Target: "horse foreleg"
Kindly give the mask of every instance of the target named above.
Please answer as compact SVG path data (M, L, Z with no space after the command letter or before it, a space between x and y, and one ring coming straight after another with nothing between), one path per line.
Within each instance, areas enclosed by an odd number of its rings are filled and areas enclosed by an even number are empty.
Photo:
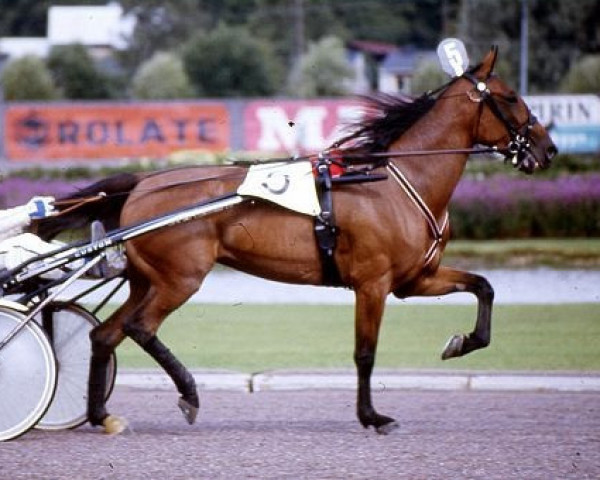
M377 413L372 403L371 388L371 377L374 365L379 331L385 303L386 291L380 287L363 287L356 291L355 336L355 345L354 360L357 368L358 380L357 414L360 422L365 428L373 426L379 434L387 434L398 426L393 418Z
M195 421L199 410L200 404L195 381L193 376L187 369L174 355L158 338L155 334L147 332L135 326L130 325L126 325L124 329L125 333L157 362L165 371L173 381L181 395L178 404L188 423L192 425Z
M487 347L491 340L491 319L494 291L488 280L479 275L443 267L440 267L434 276L428 277L418 284L412 295L436 296L459 292L468 292L475 295L478 303L476 324L474 330L468 335L458 334L451 337L446 344L441 355L443 360L464 355L478 349Z

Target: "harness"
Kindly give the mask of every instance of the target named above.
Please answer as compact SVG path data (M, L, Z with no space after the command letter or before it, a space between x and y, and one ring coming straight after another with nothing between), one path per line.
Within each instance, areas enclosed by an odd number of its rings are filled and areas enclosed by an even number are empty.
M333 184L363 183L383 180L387 179L387 175L374 173L374 169L387 163L387 159L355 170L347 170L347 165L334 158L335 154L339 160L340 153L332 152L326 156L322 151L314 163L313 172L314 172L317 194L321 209L321 213L314 218L314 229L321 261L323 284L331 286L344 286L340 273L334 258L334 254L339 231L336 225L333 209L332 189Z
M331 188L332 190L332 177L330 169L330 164L320 155L315 169L316 173L315 179L318 198L321 208L321 214L315 217L314 225L314 229L321 260L323 283L329 285L342 285L341 277L334 258L334 254L338 230L335 224Z
M422 215L431 233L433 240L424 257L425 266L432 261L441 243L443 236L449 224L449 217L447 209L441 221L437 219L419 193L402 172L390 159L411 156L422 156L452 154L501 153L516 168L522 168L525 162L531 161L528 154L531 149L530 133L537 120L527 107L528 116L524 122L516 126L503 113L486 83L490 76L481 81L467 71L462 76L473 84L474 88L466 93L471 102L480 103L478 119L474 134L476 139L484 104L488 106L490 110L505 127L509 136L507 148L491 147L409 151L393 151L369 153L363 153L358 150L343 151L338 148L346 140L336 143L332 148L318 154L295 159L281 158L255 162L242 161L233 163L246 165L278 163L299 160L312 160L320 213L315 216L314 226L315 236L321 258L323 284L333 286L344 286L334 256L339 231L335 221L332 190L334 184L370 182L387 179L388 175L374 172L375 169L385 167L387 172L403 190ZM91 197L87 199L78 199L77 204L67 207L65 213L99 197ZM424 95L432 96L447 89L460 76L445 85ZM176 185L170 184L160 188L169 188ZM277 194L277 190L272 187L272 193ZM192 178L189 183L199 181Z
M401 171L396 165L390 162L387 166L388 171L418 209L425 219L432 235L433 241L425 255L425 262L424 266L427 266L433 259L442 240L444 232L448 226L449 222L449 214L446 209L441 225L438 221L420 195Z

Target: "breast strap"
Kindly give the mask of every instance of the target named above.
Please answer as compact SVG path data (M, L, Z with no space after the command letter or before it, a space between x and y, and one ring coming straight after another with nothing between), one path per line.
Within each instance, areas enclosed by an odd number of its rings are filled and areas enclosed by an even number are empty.
M449 222L449 215L447 210L446 210L441 226L421 196L402 172L397 166L390 162L387 166L388 171L416 206L426 220L433 237L433 241L425 255L425 265L428 265L432 260L443 238L443 233L447 227Z

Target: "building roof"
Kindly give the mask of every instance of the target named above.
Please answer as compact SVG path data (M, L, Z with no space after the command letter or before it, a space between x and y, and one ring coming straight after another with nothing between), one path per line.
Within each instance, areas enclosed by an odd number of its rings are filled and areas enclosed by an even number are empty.
M437 58L435 51L425 50L420 50L413 47L407 47L405 48L398 48L389 54L381 64L381 68L391 73L399 75L411 75L415 70L419 62L431 59L435 61Z
M371 54L377 56L384 56L389 54L398 48L396 45L382 42L372 41L353 40L353 41L348 42L347 46L351 49L360 51Z

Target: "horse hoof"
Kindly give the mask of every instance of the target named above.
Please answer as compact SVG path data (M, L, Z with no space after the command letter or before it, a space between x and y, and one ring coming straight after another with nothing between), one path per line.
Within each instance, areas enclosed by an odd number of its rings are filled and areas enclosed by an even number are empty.
M128 424L126 420L122 418L113 415L109 415L103 420L102 424L104 428L104 433L111 435L116 435L122 433L126 429Z
M375 428L376 432L381 435L387 435L391 433L395 430L399 428L399 424L395 421L391 421L393 422L390 422Z
M441 355L441 360L446 360L450 358L457 357L462 355L462 349L464 341L464 335L454 335L447 342Z
M178 405L182 412L186 420L190 425L194 424L198 414L199 408L191 404L183 398L179 398Z

